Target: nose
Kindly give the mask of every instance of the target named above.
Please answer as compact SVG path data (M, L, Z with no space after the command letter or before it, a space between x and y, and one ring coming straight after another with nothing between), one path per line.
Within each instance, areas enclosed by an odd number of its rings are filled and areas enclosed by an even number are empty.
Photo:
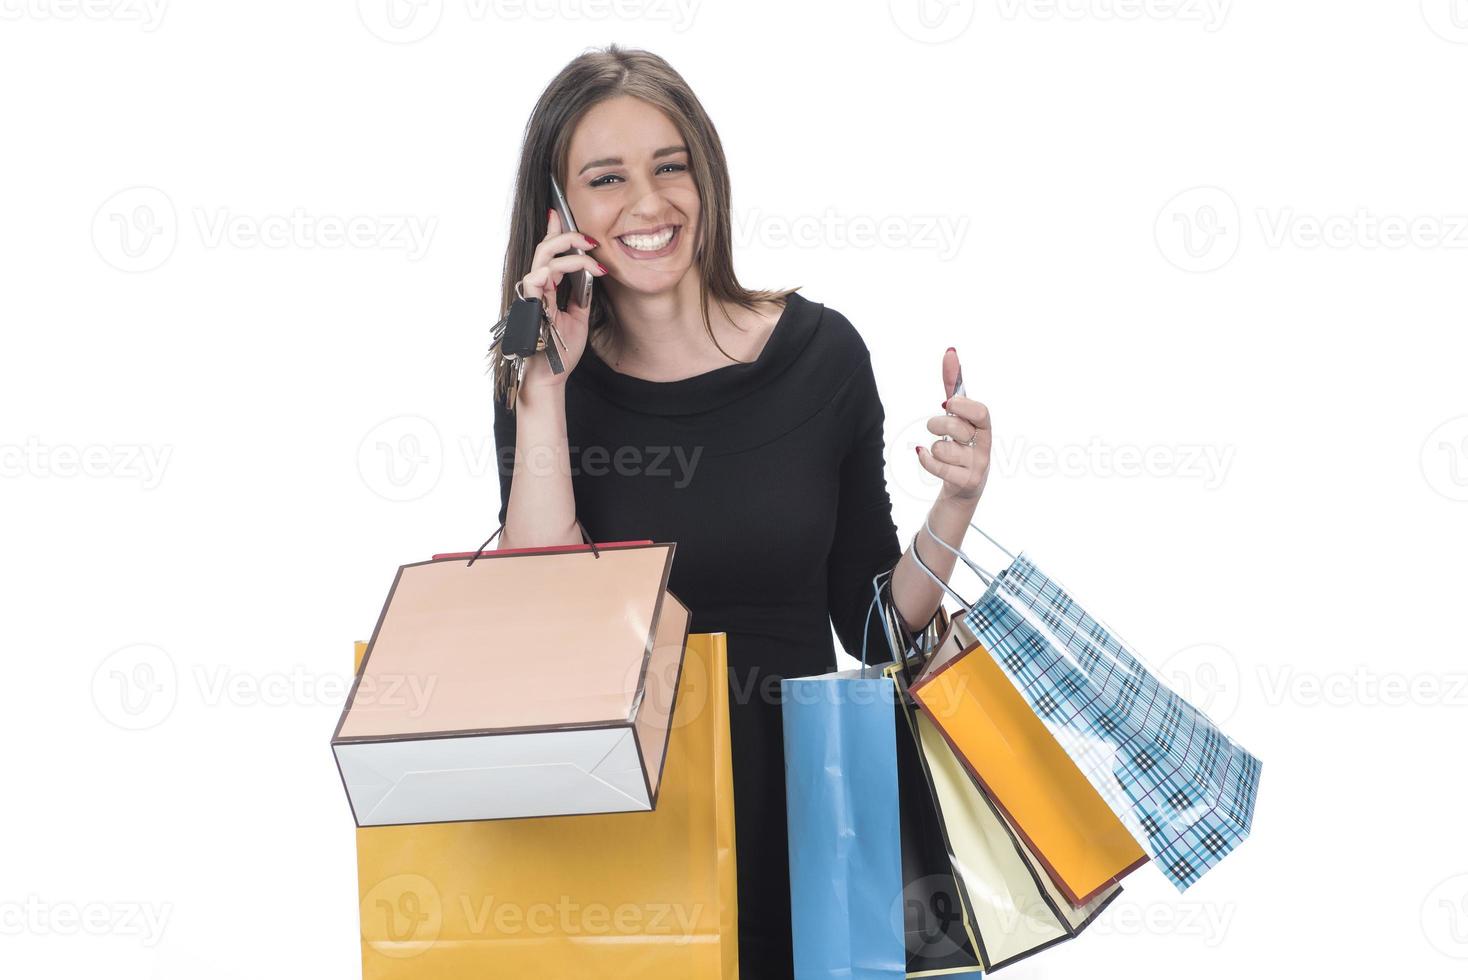
M666 199L654 181L645 176L629 178L635 201L629 208L629 213L634 219L652 224L661 222L670 216L670 210Z

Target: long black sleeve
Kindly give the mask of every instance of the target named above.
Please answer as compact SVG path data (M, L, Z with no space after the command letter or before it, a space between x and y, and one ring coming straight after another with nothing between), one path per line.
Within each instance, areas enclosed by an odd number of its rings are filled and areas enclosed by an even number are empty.
M874 577L895 567L902 554L885 479L884 432L885 417L869 354L854 374L839 404L853 415L855 436L841 463L836 533L827 564L828 605L838 638L847 653L860 660L865 630L868 663L880 664L893 660L877 609L872 608ZM907 635L909 640L921 633L921 629Z

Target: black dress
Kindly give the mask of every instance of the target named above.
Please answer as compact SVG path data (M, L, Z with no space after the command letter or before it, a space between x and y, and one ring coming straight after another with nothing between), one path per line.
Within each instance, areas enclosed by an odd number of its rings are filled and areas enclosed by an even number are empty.
M569 455L578 518L595 541L646 539L677 542L668 588L692 610L691 632L726 632L729 666L741 975L755 980L792 977L789 875L779 678L821 674L835 669L832 623L846 652L858 657L875 574L893 568L902 554L884 476L883 412L867 347L846 317L792 292L759 358L677 381L655 382L616 373L589 348L567 382L566 402ZM500 523L504 523L513 467L514 417L496 403L494 427L501 484ZM874 614L869 627L869 660L883 663L891 658Z

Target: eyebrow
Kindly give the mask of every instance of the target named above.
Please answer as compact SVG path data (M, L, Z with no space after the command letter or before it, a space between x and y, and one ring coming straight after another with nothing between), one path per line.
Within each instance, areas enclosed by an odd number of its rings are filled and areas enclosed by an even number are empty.
M590 169L602 166L622 165L624 161L619 157L608 157L591 161L584 165L578 172L578 176ZM675 145L661 148L653 152L652 158L655 159L681 152L686 153L688 148L683 145Z

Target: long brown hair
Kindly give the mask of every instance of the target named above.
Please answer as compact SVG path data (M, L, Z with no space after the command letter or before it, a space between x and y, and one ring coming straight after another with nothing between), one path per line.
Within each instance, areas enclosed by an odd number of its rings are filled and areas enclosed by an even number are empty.
M562 187L567 186L567 158L572 132L584 113L600 102L619 95L632 95L662 110L674 122L688 147L691 173L701 202L694 256L700 267L700 305L706 331L720 351L736 361L715 339L709 317L710 299L755 311L758 302L784 300L795 288L780 290L748 290L737 281L733 269L729 179L725 155L715 127L685 80L662 58L644 50L626 49L614 44L584 53L569 62L543 91L527 122L520 156L502 282L500 317L505 315L516 298L514 286L529 271L535 247L544 236L544 223L551 197L548 175L553 168ZM588 319L589 338L617 328L615 314L603 290L595 289ZM504 358L494 357L494 397L503 399L508 375Z

